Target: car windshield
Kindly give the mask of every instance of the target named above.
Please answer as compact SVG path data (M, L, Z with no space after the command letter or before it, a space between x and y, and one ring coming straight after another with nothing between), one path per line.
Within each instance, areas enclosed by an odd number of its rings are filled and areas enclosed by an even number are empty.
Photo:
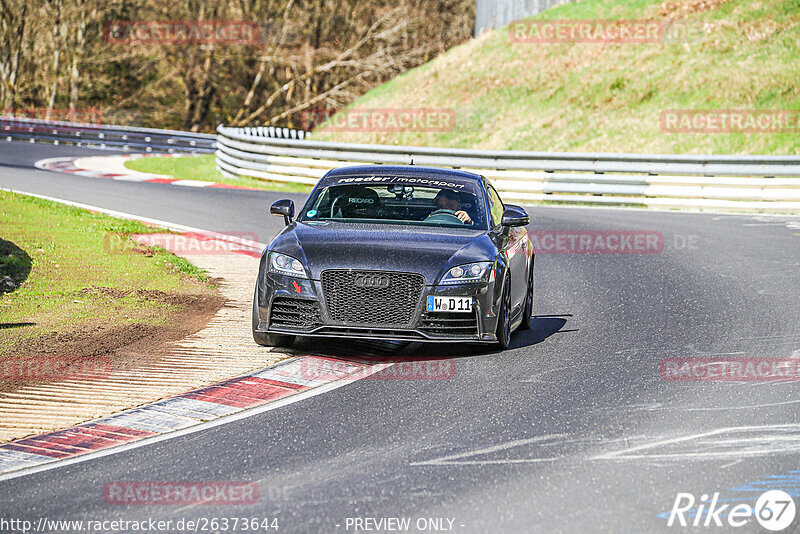
M368 183L343 182L341 178L329 184L322 183L313 191L300 216L300 221L331 221L392 224L481 229L486 229L486 216L482 190L476 181L451 181L421 178L389 177L370 177ZM367 181L359 177L358 181Z

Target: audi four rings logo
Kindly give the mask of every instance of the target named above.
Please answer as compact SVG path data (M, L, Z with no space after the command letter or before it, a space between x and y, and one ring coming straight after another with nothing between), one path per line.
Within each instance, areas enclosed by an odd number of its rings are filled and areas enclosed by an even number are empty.
M390 286L390 280L388 276L384 275L359 275L354 279L354 284L356 287L367 288L386 288Z

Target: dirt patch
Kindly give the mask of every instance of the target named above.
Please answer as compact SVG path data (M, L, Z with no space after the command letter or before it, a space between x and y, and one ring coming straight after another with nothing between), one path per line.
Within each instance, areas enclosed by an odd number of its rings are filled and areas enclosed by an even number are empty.
M25 372L15 371L12 358L21 358L27 361L58 362L66 366L93 364L103 368L110 367L110 372L132 368L156 362L170 351L169 344L201 330L226 303L226 299L217 295L202 295L171 293L153 290L122 291L117 289L93 286L82 290L82 294L101 294L114 298L122 298L133 294L140 298L179 307L179 311L162 326L153 326L140 324L118 325L109 320L97 319L91 324L22 342L4 360L4 373L0 380L0 392L7 392L35 383L39 384L59 380L58 376L52 376L44 371L33 380Z
M142 299L156 301L170 305L191 307L207 300L217 298L222 299L222 297L214 297L202 295L198 295L175 293L169 293L158 290L146 290L142 289L134 290L122 290L114 288L92 286L81 290L81 294L88 295L103 295L118 299L124 298L132 295ZM219 283L220 279L209 279L210 283Z
M152 257L156 255L156 251L154 248L137 243L130 249L133 252L141 254L147 257Z
M717 9L731 0L669 0L662 3L659 11L659 15L669 19L682 18L695 13L699 13Z

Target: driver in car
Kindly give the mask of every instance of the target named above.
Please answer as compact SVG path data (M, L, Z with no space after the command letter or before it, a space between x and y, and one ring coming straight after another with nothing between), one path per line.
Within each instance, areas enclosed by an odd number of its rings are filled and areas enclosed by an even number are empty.
M473 221L467 212L462 209L460 198L458 193L452 190L442 189L437 194L434 200L438 209L432 212L427 218L427 220L436 219L449 216L455 216L464 224L471 225Z

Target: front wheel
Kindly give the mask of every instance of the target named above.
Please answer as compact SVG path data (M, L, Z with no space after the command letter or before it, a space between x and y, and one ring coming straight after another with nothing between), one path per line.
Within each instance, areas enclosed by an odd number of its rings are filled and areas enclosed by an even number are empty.
M257 287L253 300L252 323L252 333L254 341L260 346L277 347L290 347L293 343L296 336L290 335L269 334L257 331L259 321L257 307Z
M504 350L509 347L511 340L511 320L510 316L511 300L510 281L508 276L506 276L501 297L501 306L498 315L498 321L496 334L499 347Z

